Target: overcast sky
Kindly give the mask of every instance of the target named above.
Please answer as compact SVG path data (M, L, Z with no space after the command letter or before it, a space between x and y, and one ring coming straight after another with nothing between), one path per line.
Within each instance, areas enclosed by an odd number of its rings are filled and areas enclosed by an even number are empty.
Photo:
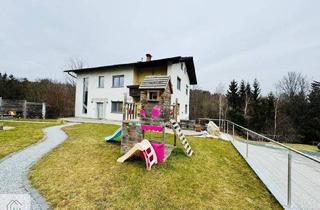
M62 71L71 57L82 59L87 66L94 66L139 61L147 52L152 54L154 59L180 55L194 57L199 87L214 91L220 83L225 84L225 90L232 79L252 81L255 77L259 80L264 93L274 89L275 83L289 71L297 71L307 75L310 80L315 79L320 81L320 0L268 0L262 1L256 0L212 1L180 1L168 0L154 1L150 0L142 1L118 1L70 0L22 0L0 0L0 71L14 74L19 77L26 77L31 80L44 77L59 80L64 78Z

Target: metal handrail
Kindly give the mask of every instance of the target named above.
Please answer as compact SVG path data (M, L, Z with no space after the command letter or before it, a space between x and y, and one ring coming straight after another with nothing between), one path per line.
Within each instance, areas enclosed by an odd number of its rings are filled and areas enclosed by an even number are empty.
M301 152L297 150L287 146L272 139L262 135L256 132L244 127L233 122L229 120L223 119L209 119L207 120L218 121L222 121L230 123L238 127L254 134L267 140L276 144L289 150L305 157L318 163L320 163L320 160L319 160Z

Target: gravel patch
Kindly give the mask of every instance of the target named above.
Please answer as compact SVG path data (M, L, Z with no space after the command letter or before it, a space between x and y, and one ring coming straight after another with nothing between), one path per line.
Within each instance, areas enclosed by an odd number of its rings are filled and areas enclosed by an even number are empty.
M32 209L48 209L49 207L45 201L45 200L36 189L32 188L27 178L29 168L44 155L54 148L67 139L67 135L60 129L64 127L74 125L77 123L70 123L68 124L54 126L43 129L45 136L41 141L26 148L18 152L12 154L0 160L0 194L10 193L14 193L21 194L26 193L30 194L31 198Z

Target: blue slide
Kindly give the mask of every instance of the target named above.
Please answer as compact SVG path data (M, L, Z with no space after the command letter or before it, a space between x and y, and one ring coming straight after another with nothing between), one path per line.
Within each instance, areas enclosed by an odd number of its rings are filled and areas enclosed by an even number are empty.
M105 137L105 141L114 141L117 137L121 136L122 132L122 127L121 127L115 131L112 135Z

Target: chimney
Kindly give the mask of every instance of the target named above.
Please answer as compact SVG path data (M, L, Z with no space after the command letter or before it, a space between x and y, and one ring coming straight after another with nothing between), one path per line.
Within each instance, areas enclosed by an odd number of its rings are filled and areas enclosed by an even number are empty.
M152 57L152 55L150 54L146 54L146 61L151 61Z

